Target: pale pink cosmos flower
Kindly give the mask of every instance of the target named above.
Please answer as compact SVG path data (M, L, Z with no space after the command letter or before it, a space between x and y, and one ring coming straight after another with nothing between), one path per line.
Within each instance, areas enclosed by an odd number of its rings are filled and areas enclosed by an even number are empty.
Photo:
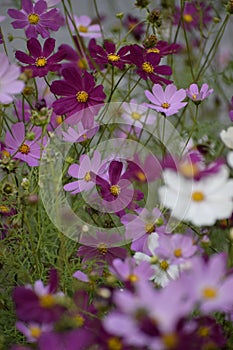
M13 96L11 95L17 94L22 92L24 87L24 82L19 80L18 79L20 75L20 69L17 65L13 64L11 65L8 60L7 56L3 53L0 53L0 63L1 61L0 70L0 103L5 104L11 103L13 100Z
M214 90L209 88L208 84L204 83L206 84L203 84L200 90L200 92L197 84L191 84L188 89L186 89L187 96L192 100L195 102L199 102L204 100L205 99L214 92Z
M78 31L80 36L87 38L97 38L101 37L101 35L100 26L97 24L91 24L92 20L89 16L83 15L79 17L75 15L74 14L74 19L75 25ZM75 32L75 29L72 23L70 21L70 25L71 31Z
M145 106L154 109L158 112L165 114L165 116L170 116L177 113L180 109L186 106L187 102L180 102L186 97L186 93L184 89L181 89L177 90L177 88L174 84L170 84L166 86L165 91L163 89L160 84L155 84L152 89L152 93L148 90L144 91L147 98L151 103L152 104L145 104Z
M52 331L53 327L53 325L51 324L41 324L33 322L31 322L27 325L22 322L18 321L17 323L16 321L16 328L26 337L28 342L33 343L37 342L40 336L45 332Z
M64 141L69 142L73 142L71 143L77 142L77 143L85 141L91 138L96 134L99 129L99 126L95 121L93 127L89 129L85 129L80 121L73 127L67 127L69 128L65 131L62 131L62 133Z

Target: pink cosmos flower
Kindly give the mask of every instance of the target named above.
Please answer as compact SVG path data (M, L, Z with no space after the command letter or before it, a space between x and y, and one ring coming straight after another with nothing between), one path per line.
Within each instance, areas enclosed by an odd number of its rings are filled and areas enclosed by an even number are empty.
M52 55L52 53L55 47L55 39L49 37L45 42L42 49L40 42L35 38L31 38L27 43L27 47L30 55L28 55L22 51L16 51L15 56L20 62L28 64L27 66L23 66L23 70L27 69L31 69L33 73L33 77L37 76L42 77L48 74L49 71L58 71L61 66L58 62L59 62L64 58L65 54L60 51Z
M89 191L95 186L95 182L92 180L91 176L91 172L93 172L98 173L101 166L101 154L97 151L95 151L92 158L89 158L89 156L85 154L80 157L80 165L76 164L72 164L69 168L68 170L68 174L79 180L68 183L64 186L64 190L67 191L71 192L71 194L75 194L84 191Z
M34 134L33 140L27 139L26 134L25 126L23 122L15 123L11 128L11 132L7 131L5 138L6 149L14 158L19 159L25 162L30 166L39 166L39 160L41 156L42 150L46 143L47 139L46 137L41 138L42 132L42 128L35 126L31 129L30 128L30 133Z
M203 84L200 90L200 92L197 84L191 84L189 88L187 89L186 90L187 96L192 100L197 103L199 103L209 96L209 95L213 93L214 91L213 89L209 89L209 87L207 83Z
M84 129L82 123L78 122L73 128L71 127L68 128L67 131L62 131L62 133L64 141L69 142L73 142L71 143L77 142L77 143L85 141L91 138L97 133L99 129L99 125L96 123L94 123L93 127L90 129ZM66 121L68 124L69 119L67 119Z
M26 34L27 38L37 38L39 34L44 38L49 37L50 35L49 30L57 31L64 22L64 20L60 13L58 9L52 9L47 12L47 4L45 0L40 0L35 4L30 0L22 0L22 10L10 9L8 11L8 15L15 19L12 23L13 29L19 29L26 28Z
M180 102L186 97L186 93L184 89L177 90L177 87L173 84L168 85L165 89L165 92L159 84L155 84L152 89L152 93L146 89L145 93L146 97L153 103L151 104L145 104L146 106L164 114L166 116L170 116L177 113L180 109L186 106L187 102Z
M75 15L74 14L74 19L75 25L79 33L79 35L85 38L97 38L101 37L101 35L100 26L97 24L90 24L92 23L92 19L89 17L85 15L83 15L79 17ZM70 24L71 32L72 30L75 34L75 29L73 25L70 20Z
M17 94L22 92L24 87L24 82L19 80L18 79L20 75L20 69L17 65L13 64L11 65L8 60L7 56L3 53L0 53L0 60L1 64L0 69L0 103L5 104L11 103L13 100L13 96L11 95Z
M41 324L33 322L31 322L27 325L26 325L22 322L18 321L17 323L16 321L16 328L26 337L28 342L33 343L37 342L40 337L42 334L42 333L50 331L53 329L53 325L49 324Z
M144 123L145 124L152 124L155 122L156 116L148 111L148 108L146 107L142 104L138 104L136 99L131 99L129 103L124 102L122 105L122 112L121 117L128 123L126 124L131 124L137 127L142 127Z

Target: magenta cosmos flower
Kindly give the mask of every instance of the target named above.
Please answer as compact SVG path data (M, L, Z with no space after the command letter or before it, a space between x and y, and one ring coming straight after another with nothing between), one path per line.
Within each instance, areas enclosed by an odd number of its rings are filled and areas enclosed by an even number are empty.
M49 37L50 35L49 31L57 31L64 22L63 18L62 18L58 9L52 9L47 12L47 4L45 0L40 0L35 4L30 0L22 0L22 10L10 9L8 11L8 15L16 20L12 22L13 29L20 29L25 28L27 38L37 38L39 34L44 38Z
M202 85L200 90L200 92L197 84L191 84L188 89L186 89L187 96L192 100L197 103L199 103L205 99L214 92L214 90L209 88L208 83L207 85L206 83Z
M30 134L34 134L33 141L26 138L26 134L25 127L23 122L15 123L11 128L11 132L7 131L5 138L6 149L15 159L19 159L25 162L30 166L39 166L39 160L41 156L42 150L45 145L47 140L45 137L41 138L42 132L42 128L35 126L30 130Z
M11 95L17 94L22 92L24 87L24 83L23 81L19 81L18 79L20 75L20 68L14 64L10 65L10 64L7 57L4 53L0 53L0 60L1 64L0 69L0 103L5 104L11 103L13 100L13 96Z
M160 55L162 57L166 56L170 54L174 54L178 53L181 49L182 48L180 44L175 43L169 44L168 42L160 40L157 43L154 47L151 47L147 49L146 50L147 53L156 53Z
M95 86L95 80L93 76L89 73L85 71L82 74L76 67L70 67L62 70L62 75L64 76L64 80L54 81L51 86L51 91L57 95L65 96L53 102L53 107L57 115L69 114L69 116L73 115L76 123L81 120L84 128L92 128L94 121L94 115L96 115L101 107L103 103L106 96L103 90L103 85Z
M166 75L168 76L172 74L172 70L170 66L166 65L159 65L161 58L161 56L157 53L152 52L146 53L144 48L139 46L135 44L130 47L131 57L130 55L131 62L137 66L136 72L142 79L146 80L149 78L154 84L158 83L159 84L169 84L173 82L165 78L160 75Z
M97 38L101 37L101 34L100 25L96 24L92 24L92 19L89 17L85 15L83 15L79 17L75 15L74 16L74 22L76 27L78 31L80 36L86 38ZM75 34L75 29L71 21L70 20L70 24L71 32L72 30Z
M180 102L186 97L186 93L184 89L177 90L176 86L173 84L169 85L165 88L165 92L159 84L155 84L152 89L152 93L146 89L145 93L146 97L153 103L151 104L146 104L147 107L154 109L158 112L165 114L165 116L169 116L175 114L188 103L186 102Z
M55 39L49 38L46 40L42 49L40 42L36 38L32 38L27 42L27 46L30 56L21 51L16 51L15 56L21 62L29 65L23 67L23 70L27 69L31 69L33 72L33 77L37 76L42 77L48 74L49 71L58 71L61 66L58 62L60 62L66 55L60 51L52 55L51 54L55 47Z
M112 42L107 40L104 41L104 47L97 45L95 39L91 40L88 47L92 58L94 59L97 64L103 66L109 64L115 66L120 69L124 69L126 63L131 63L130 56L130 46L125 46L121 48L117 51L116 49L116 45Z
M128 30L135 39L139 41L141 39L145 32L145 27L144 23L140 21L140 18L128 14L123 22L123 26Z

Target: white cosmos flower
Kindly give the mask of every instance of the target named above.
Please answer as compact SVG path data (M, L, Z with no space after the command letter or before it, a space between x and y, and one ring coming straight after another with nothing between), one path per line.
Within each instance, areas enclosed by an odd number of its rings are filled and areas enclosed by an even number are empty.
M163 205L171 210L171 215L179 220L190 221L196 226L213 225L216 220L228 218L232 214L233 208L233 180L228 178L229 172L228 168L224 165L217 174L212 174L203 178L198 181L191 179L187 179L177 172L167 169L163 173L165 185L159 189L159 193L160 201Z
M228 128L227 131L223 130L221 131L220 135L221 139L226 146L231 149L233 149L233 128L232 126Z

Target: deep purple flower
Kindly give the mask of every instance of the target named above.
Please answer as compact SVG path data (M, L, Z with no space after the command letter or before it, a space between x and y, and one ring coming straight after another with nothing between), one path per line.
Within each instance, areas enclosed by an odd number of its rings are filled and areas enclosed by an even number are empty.
M137 66L136 72L142 79L147 80L149 77L153 83L162 85L163 84L169 84L173 82L165 78L161 77L161 75L171 75L172 73L171 67L167 65L159 65L161 58L160 54L154 52L145 54L144 48L139 46L135 44L130 47L131 57L131 62Z
M127 46L129 45L123 47L118 50L116 50L116 46L113 42L106 40L104 42L104 48L99 45L97 45L95 39L92 39L89 44L89 49L91 56L95 61L98 65L103 65L110 64L120 69L124 69L125 64L131 63L129 50L130 52L130 46Z
M229 113L230 120L233 121L233 97L232 95L231 104L231 105Z
M129 173L129 177L139 182L140 183L145 183L152 182L159 178L161 174L161 167L160 162L156 159L154 155L149 154L143 162L140 158L138 153L136 153L132 161L128 161L128 166L127 170Z
M146 50L147 53L156 53L160 55L162 57L166 56L170 54L175 54L179 52L180 52L181 48L182 48L180 44L175 43L169 44L169 43L165 41L159 40L155 46L147 49Z
M137 17L133 16L130 14L128 14L124 20L123 22L123 26L130 32L137 41L141 40L142 36L145 32L145 27L144 23L140 22L140 19Z
M68 63L64 63L62 64L62 68L74 67L75 65L78 69L82 70L86 70L88 67L93 69L94 68L89 58L85 53L83 49L81 49L77 42L77 39L74 37L75 42L76 46L76 50L71 47L71 46L67 44L63 44L59 46L58 50L59 52L61 51L64 55L64 59L70 62Z
M42 132L42 128L35 126L29 131L33 136L32 140L26 138L26 134L25 127L23 121L12 125L11 129L12 133L7 130L5 138L6 150L12 155L14 155L14 158L19 159L25 162L30 166L39 166L39 160L41 156L42 150L46 143L47 139L46 137L41 138Z
M95 86L95 80L93 76L89 73L84 70L83 75L77 68L73 67L69 67L62 70L62 75L64 76L64 80L54 81L51 86L51 91L58 95L65 96L53 102L53 107L57 115L61 115L66 114L69 116L73 116L75 123L81 120L84 128L92 128L94 121L94 115L96 115L101 107L103 103L106 96L103 90L103 85ZM69 124L71 120L69 117Z
M8 11L9 16L15 19L12 23L13 29L19 29L26 28L26 34L27 38L37 38L39 33L43 38L49 37L50 35L49 31L57 31L64 22L64 20L60 13L58 9L52 9L47 12L47 4L45 0L40 0L35 4L30 0L22 0L22 10L10 9Z
M40 42L35 38L31 38L27 43L27 47L30 55L28 55L22 51L16 51L15 56L20 62L28 64L27 66L23 66L23 70L31 69L33 72L33 77L37 76L42 77L48 74L49 71L58 71L61 66L58 62L59 62L64 58L64 54L62 52L58 52L52 55L51 54L55 47L55 39L49 38L46 40L42 49Z

